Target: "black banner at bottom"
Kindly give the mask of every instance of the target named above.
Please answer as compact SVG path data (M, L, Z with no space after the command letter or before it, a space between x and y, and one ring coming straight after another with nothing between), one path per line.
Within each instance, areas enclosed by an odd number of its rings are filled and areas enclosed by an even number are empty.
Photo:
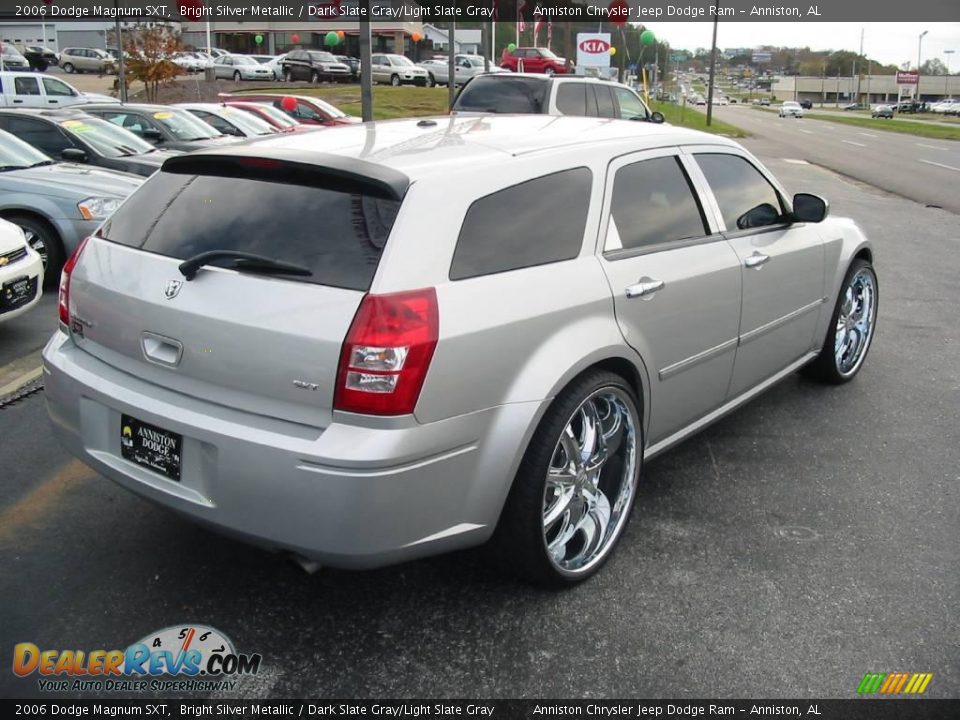
M0 707L19 717L116 717L121 716L241 718L368 718L378 720L433 720L443 718L514 720L541 720L575 717L615 720L657 718L695 718L720 717L753 718L803 718L809 720L934 720L960 718L960 700L860 698L845 700L790 699L764 700L439 700L262 700L179 700L142 698L134 700L1 700Z

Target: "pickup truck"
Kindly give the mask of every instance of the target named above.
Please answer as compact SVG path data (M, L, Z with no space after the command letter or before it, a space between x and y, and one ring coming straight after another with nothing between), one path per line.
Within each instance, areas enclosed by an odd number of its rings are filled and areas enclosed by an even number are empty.
M0 107L13 108L27 107L52 109L91 102L115 102L114 98L103 95L83 93L61 79L30 72L0 72Z

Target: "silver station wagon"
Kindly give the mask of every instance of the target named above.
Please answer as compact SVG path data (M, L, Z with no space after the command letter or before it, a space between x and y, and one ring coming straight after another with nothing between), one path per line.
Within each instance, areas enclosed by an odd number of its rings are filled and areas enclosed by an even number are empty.
M560 585L588 578L610 556L631 515L644 460L662 452L800 368L833 384L851 380L862 366L874 333L879 295L871 247L852 220L828 217L826 201L807 193L791 197L757 159L731 140L674 127L581 117L486 116L378 122L207 150L171 158L68 261L60 287L60 328L43 352L49 412L60 439L84 462L130 490L227 534L316 563L349 568L369 568L492 541L495 557L524 578Z

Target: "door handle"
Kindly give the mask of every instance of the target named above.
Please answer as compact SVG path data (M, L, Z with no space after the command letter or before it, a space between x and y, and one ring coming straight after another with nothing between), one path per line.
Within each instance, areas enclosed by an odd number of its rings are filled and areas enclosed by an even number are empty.
M744 260L744 266L748 268L758 268L770 260L769 256L756 251Z
M626 288L625 290L627 299L644 296L650 296L654 293L664 288L665 284L662 280L653 279L648 277L644 277L637 283Z

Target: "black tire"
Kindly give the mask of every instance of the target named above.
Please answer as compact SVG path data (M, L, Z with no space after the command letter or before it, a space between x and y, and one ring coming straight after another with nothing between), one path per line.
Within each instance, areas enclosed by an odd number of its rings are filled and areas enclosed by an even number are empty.
M68 62L63 65L61 69L66 73L70 74L74 73L75 69L73 65L71 65L73 64Z
M875 333L879 302L879 283L875 272L871 264L862 258L857 258L850 264L839 292L830 320L820 353L817 358L803 369L803 375L831 384L843 384L853 379L861 369L868 353ZM859 351L854 366L845 370L839 367L836 355L836 341L840 316L844 306L846 294L860 273L866 273L872 281L873 293L870 324L864 346Z
M242 79L241 73L239 71L235 71L233 75L233 80L236 82L240 82Z
M317 71L312 71L311 74L310 78L310 82L314 84L319 84L320 80L320 77Z
M390 82L391 86L397 87L401 85L401 81L398 75L394 73L391 77Z
M619 375L598 369L589 371L578 377L559 394L541 420L526 450L488 549L495 564L525 581L560 587L572 585L588 578L598 571L612 554L629 521L642 468L643 434L640 405L630 384ZM574 571L564 570L551 558L547 548L548 531L545 527L544 518L548 470L557 453L561 435L586 401L601 392L614 392L631 414L633 429L632 436L625 433L604 469L600 474L600 483L606 482L606 467L611 468L613 476L630 474L622 459L618 460L620 448L632 448L634 466L631 493L610 537L596 556L583 568Z
M427 83L427 87L433 87L437 85L437 83L433 74L432 73L428 73Z
M544 74L549 77L552 77L555 73L554 69L552 67L548 67L544 69Z
M59 285L60 273L65 260L65 251L61 240L55 229L44 220L33 216L12 214L4 216L5 219L21 228L27 237L32 248L39 252L44 261L44 288L53 288Z
M283 80L288 83L293 81L291 70L288 68L284 68L282 75L283 75Z

